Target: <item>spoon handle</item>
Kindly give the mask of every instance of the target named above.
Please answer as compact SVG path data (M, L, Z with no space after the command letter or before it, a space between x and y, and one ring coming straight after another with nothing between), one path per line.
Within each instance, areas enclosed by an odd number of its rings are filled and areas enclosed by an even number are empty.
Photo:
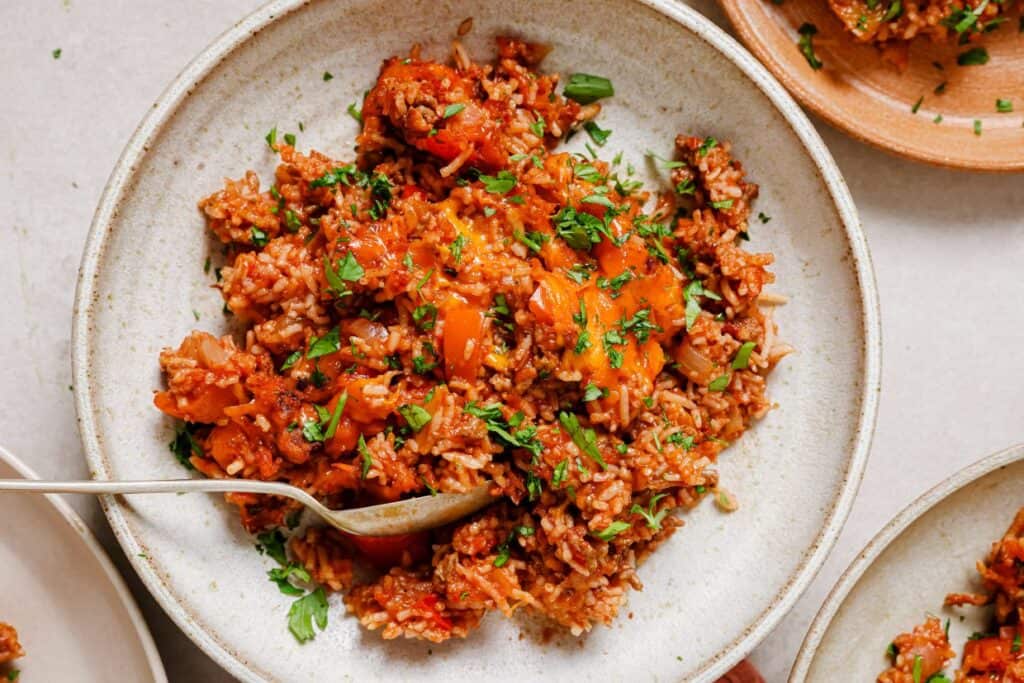
M233 479L198 479L119 481L53 481L10 479L0 479L0 492L70 493L87 494L104 494L224 492L258 493L285 496L305 502L301 495L305 493L283 483Z

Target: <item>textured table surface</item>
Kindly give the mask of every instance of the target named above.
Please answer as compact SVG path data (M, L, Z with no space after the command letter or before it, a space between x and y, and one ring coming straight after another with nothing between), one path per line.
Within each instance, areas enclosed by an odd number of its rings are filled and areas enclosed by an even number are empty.
M76 271L92 213L121 148L157 96L186 63L225 29L260 4L260 0L180 1L133 0L7 0L0 4L0 119L3 181L0 186L0 289L8 307L0 323L0 442L47 478L86 478L87 474L76 429L70 377L69 340ZM832 556L796 607L752 657L770 682L784 680L811 618L837 577L871 536L920 493L972 461L1024 439L1024 384L1019 356L1024 337L1024 176L987 176L940 170L900 160L858 144L818 122L818 127L844 173L856 200L874 259L881 300L883 328L883 392L873 451L858 499ZM71 499L123 570L149 622L172 681L230 679L183 636L142 588L113 538L95 500ZM725 26L721 13L710 0L692 0L693 5ZM781 454L786 457L814 457L810 454Z

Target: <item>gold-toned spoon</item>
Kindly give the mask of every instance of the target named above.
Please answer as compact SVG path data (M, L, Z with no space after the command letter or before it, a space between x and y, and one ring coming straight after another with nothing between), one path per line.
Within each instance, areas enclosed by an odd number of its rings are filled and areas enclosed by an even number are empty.
M471 514L484 507L492 501L488 485L482 485L464 493L441 493L383 504L343 510L331 510L302 489L283 483L233 479L126 481L70 481L0 480L0 493L10 492L102 494L179 493L223 493L228 492L251 493L282 496L299 502L334 527L351 534L369 536L386 536L417 532L441 526Z

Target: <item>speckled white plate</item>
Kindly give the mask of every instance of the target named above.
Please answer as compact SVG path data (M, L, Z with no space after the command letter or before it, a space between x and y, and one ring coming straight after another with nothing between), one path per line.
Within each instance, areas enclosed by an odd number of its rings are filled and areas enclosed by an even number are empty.
M83 258L73 344L77 407L87 456L97 478L176 477L182 472L165 448L172 427L151 405L153 389L161 385L156 354L196 327L219 332L224 328L220 299L202 268L211 247L194 203L229 177L253 167L266 180L274 167L262 136L273 126L299 134L298 145L348 157L357 129L344 110L372 84L381 60L420 41L426 55L444 57L460 21L472 16L476 25L465 42L476 59L490 59L493 35L512 32L554 46L544 68L565 73L577 70L609 76L617 89L600 120L615 132L604 150L609 157L620 150L641 169L645 148L668 154L679 130L730 140L762 192L757 208L774 218L753 228L753 248L776 252L777 291L793 299L777 312L782 336L799 349L771 378L771 395L781 406L721 459L722 480L741 500L741 511L728 517L708 504L686 518L689 525L640 569L646 590L633 594L617 622L578 640L564 637L544 645L531 635L520 638L520 626L493 614L469 640L434 646L418 642L388 642L361 630L334 597L329 628L314 641L300 647L284 627L289 600L266 581L267 559L257 556L231 510L215 498L138 497L104 503L114 530L150 590L186 633L232 673L247 680L294 680L330 677L347 680L479 680L488 673L519 680L589 676L605 679L711 680L752 649L787 611L824 560L847 514L864 468L877 405L880 344L876 296L867 249L846 186L818 135L791 98L742 47L691 9L668 1L509 2L419 1L400 5L372 0L274 2L245 19L193 62L158 101L120 159L101 201Z
M971 633L985 630L992 613L984 608L942 608L945 594L981 589L974 564L987 555L993 541L1001 537L1024 501L1024 443L988 457L958 472L907 507L870 542L839 580L813 622L792 669L790 681L835 682L837 670L845 680L871 680L889 664L884 651L895 636L922 622L928 613L950 619L950 639L959 659L962 645Z
M26 656L12 663L24 683L60 681L99 683L122 681L166 683L167 679L155 644L128 588L80 517L59 496L0 493L0 619L16 627ZM38 478L27 466L0 447L0 479Z

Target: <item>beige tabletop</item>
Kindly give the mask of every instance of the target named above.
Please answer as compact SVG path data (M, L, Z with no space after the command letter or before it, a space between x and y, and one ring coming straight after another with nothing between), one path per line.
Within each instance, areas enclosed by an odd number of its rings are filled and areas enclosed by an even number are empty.
M54 478L87 478L78 438L70 382L69 340L76 271L93 210L121 148L159 93L194 55L240 18L260 4L262 0L6 0L0 4L0 283L5 305L0 324L0 441L42 475ZM1020 358L1024 337L1024 176L987 176L940 170L896 159L818 125L852 188L873 255L881 298L883 329L883 393L873 451L858 501L830 560L790 615L752 656L769 681L783 681L811 618L839 574L874 533L920 493L972 461L1024 439L1024 378ZM180 633L133 576L94 500L70 500L106 546L134 590L159 645L171 681L230 679ZM711 0L690 2L724 26L724 19ZM808 453L782 453L772 457L815 457Z

